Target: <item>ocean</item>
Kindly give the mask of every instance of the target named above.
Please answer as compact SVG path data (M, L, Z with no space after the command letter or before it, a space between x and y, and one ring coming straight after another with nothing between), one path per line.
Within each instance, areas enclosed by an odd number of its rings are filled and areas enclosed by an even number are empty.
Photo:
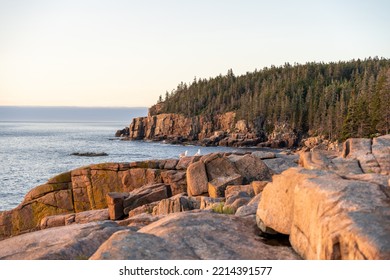
M186 146L165 144L158 142L132 141L120 141L114 137L116 130L124 128L131 121L131 117L127 121L105 122L53 122L31 121L27 122L19 121L0 121L0 211L12 209L20 203L28 191L37 186L44 183L50 178L60 173L93 163L110 162L128 162L155 159L178 158L179 154L187 150L189 155L194 155L200 147L202 154L218 151L231 151L236 149L225 147L208 147ZM70 155L76 152L105 152L109 156L97 157L83 157Z

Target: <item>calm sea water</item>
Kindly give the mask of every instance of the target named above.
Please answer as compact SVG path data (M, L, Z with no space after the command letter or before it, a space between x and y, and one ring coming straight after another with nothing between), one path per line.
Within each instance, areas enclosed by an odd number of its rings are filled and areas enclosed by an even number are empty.
M188 155L194 155L199 147L195 146L187 146L171 145L153 142L112 140L116 130L125 127L126 123L52 123L0 122L0 211L14 208L22 201L26 193L34 187L44 183L50 178L57 174L82 166L94 163L107 162L128 162L153 159L178 158L179 154L188 149ZM101 157L85 157L71 156L75 152L106 152L109 156ZM202 154L218 151L232 151L232 148L222 147L201 147Z

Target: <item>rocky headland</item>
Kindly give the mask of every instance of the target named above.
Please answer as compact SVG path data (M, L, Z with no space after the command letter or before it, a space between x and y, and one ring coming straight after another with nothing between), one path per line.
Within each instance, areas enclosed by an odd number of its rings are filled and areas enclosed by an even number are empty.
M142 117L134 118L131 124L127 127L116 132L115 136L125 140L143 140L162 141L173 144L183 144L188 143L206 146L252 147L255 146L260 147L285 148L289 148L298 146L301 139L301 135L290 128L288 124L284 123L275 124L272 132L268 133L258 128L255 124L242 120L237 120L235 111L213 116L211 119L202 115L193 117L187 117L181 114L165 113L160 113L161 102L149 108L148 117Z
M0 259L390 259L390 134L372 139L352 138L343 143L342 150L327 151L316 146L297 153L256 151L251 153L218 153L174 159L124 163L103 163L82 167L56 176L46 183L31 190L17 208L0 213ZM149 130L139 131L130 127L130 134L134 139L139 135L160 135L151 125ZM180 129L191 131L189 124Z

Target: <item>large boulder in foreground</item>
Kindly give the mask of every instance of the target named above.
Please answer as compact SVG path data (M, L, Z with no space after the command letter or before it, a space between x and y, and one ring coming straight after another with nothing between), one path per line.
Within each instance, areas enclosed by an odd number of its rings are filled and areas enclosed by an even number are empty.
M239 171L237 169L233 164L233 163L224 157L220 157L218 153L215 158L208 162L208 160L205 160L206 164L206 169L208 181L210 181L223 177L227 177L235 175L240 175ZM209 157L213 156L213 154L212 153Z
M267 185L263 191L257 214L257 219L260 229L265 230L272 229L278 232L290 235L290 241L296 252L306 259L390 259L390 201L383 189L383 185L357 180L346 180L331 172L316 170L307 170L299 168L294 168L286 171L274 178L273 182Z
M269 169L265 163L263 163L261 159L251 154L247 154L242 156L236 155L232 155L227 158L234 164L234 165L243 178L244 183L249 183L253 181L266 180L271 180L271 174Z
M290 241L297 252L306 259L390 259L390 203L380 186L372 183L339 179L330 180L327 176L305 180L296 187L294 199L294 217L291 232Z
M106 221L104 222L97 222L85 224L75 224L68 226L51 228L35 232L25 234L10 238L6 240L0 241L0 260L75 260L88 259L99 247L106 240L115 232L124 229L120 227L114 222Z
M266 227L283 234L290 234L293 219L294 199L295 186L303 180L309 178L317 177L327 173L319 170L313 170L313 171L300 168L290 168L281 174L273 176L273 181L265 187L262 193L262 197L257 212L258 224L261 229L266 232L268 231Z
M126 215L132 210L140 206L147 204L167 198L171 196L171 191L169 185L161 184L156 184L152 185L147 185L142 187L135 190L130 193L129 197L125 198L123 202L124 214Z
M158 221L144 227L136 233L128 230L116 233L101 246L90 259L203 259L281 259L300 259L290 247L277 247L265 244L256 233L254 222L248 222L247 220L229 215L224 215L201 211L197 211L175 213L165 217Z
M176 170L168 170L166 171L162 171L161 174L162 179L165 184L169 185L173 196L187 191L186 171Z
M208 192L208 179L206 171L205 165L203 162L199 161L194 163L193 163L188 167L187 172L187 192L189 196L195 196L204 194Z

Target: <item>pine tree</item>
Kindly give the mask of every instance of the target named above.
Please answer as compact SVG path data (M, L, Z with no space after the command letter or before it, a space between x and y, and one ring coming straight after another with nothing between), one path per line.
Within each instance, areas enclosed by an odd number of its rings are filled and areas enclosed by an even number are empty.
M349 105L348 104L348 109L343 126L341 137L342 140L353 137L357 137L358 120L357 119L357 107L355 99L351 99Z
M388 134L390 131L390 69L388 69L385 74L383 84L383 86L380 91L380 112L381 118L377 126L380 133L384 134Z

